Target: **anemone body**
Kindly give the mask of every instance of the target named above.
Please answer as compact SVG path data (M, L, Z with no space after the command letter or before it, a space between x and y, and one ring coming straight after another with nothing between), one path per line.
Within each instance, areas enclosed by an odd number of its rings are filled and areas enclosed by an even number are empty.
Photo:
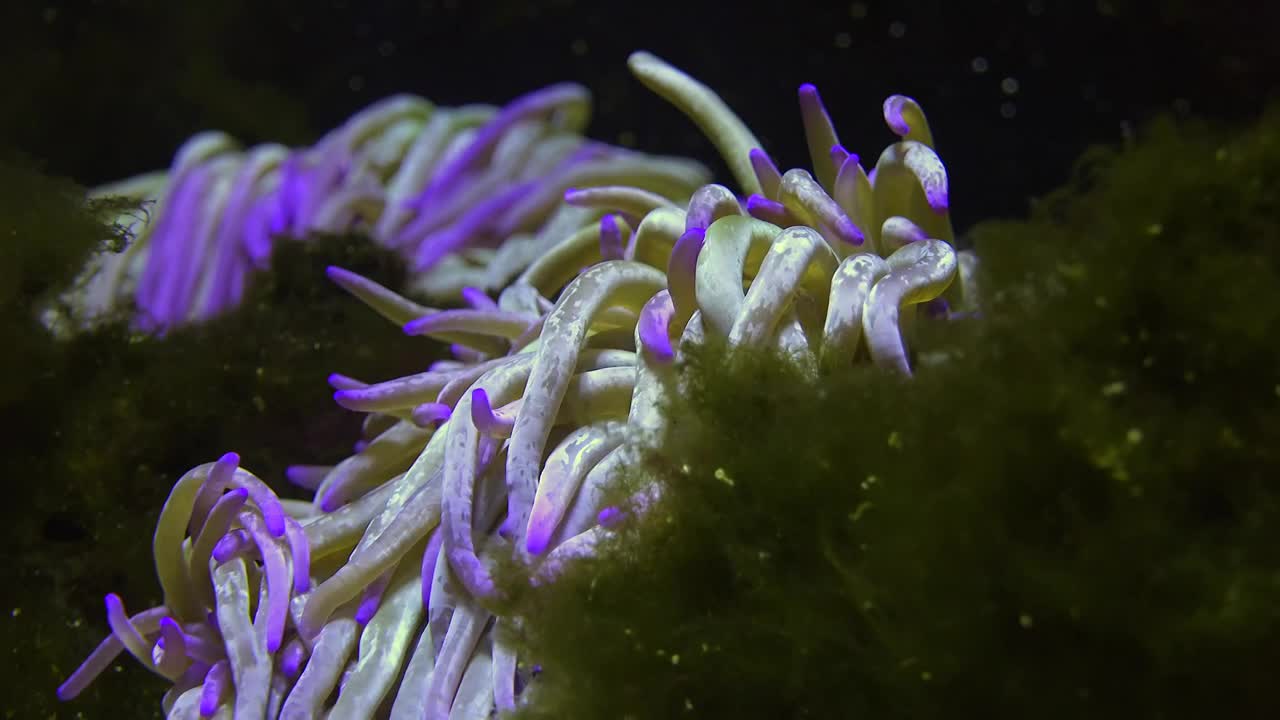
M646 512L656 491L643 489L621 503L610 499L611 479L664 430L664 398L679 390L682 349L714 338L738 347L779 347L819 369L871 362L910 374L910 327L918 307L947 296L950 308L965 309L971 265L951 245L946 176L919 106L898 95L884 103L886 122L899 137L869 172L840 143L815 89L803 85L799 100L815 168L780 173L742 122L707 88L649 54L636 53L630 65L642 81L691 115L726 156L740 190L702 183L697 165L624 153L578 139L583 93L564 85L524 98L506 109L434 110L414 98L395 98L359 115L309 153L259 150L241 157L216 135L193 139L176 160L158 218L120 268L142 267L138 297L204 297L169 320L198 316L215 294L196 260L182 282L150 274L179 227L218 226L208 217L182 215L187 185L221 188L223 207L250 207L251 235L371 222L375 239L456 272L460 248L507 240L487 255L462 309L434 311L340 268L329 277L391 321L453 345L454 357L413 376L373 382L334 375L335 401L368 417L360 450L334 467L298 467L289 476L316 492L313 503L281 502L231 454L182 477L162 511L153 546L165 604L129 617L115 596L107 604L113 633L58 692L72 698L123 649L174 684L163 704L170 717L300 717L485 718L537 700L536 658L516 657L494 564L523 564L534 584L554 582L559 568L592 552L626 514ZM547 218L540 232L520 239L537 219ZM529 186L521 168L533 168L540 180ZM522 256L525 241L546 251Z
M408 290L439 300L456 300L464 286L497 291L531 260L571 231L599 220L600 209L558 204L567 188L620 184L640 188L657 202L680 202L707 179L707 171L695 162L634 152L587 139L582 134L590 114L590 94L578 84L558 84L521 97L502 108L484 105L445 108L411 95L396 95L369 105L311 147L289 148L271 143L244 149L227 134L203 131L180 147L167 171L150 173L94 189L91 198L125 197L147 208L116 220L135 238L123 252L102 252L89 263L69 299L75 317L51 319L51 323L75 327L124 304L134 305L140 327L157 331L209 318L241 302L252 271L267 268L275 242L327 233L359 233L403 255L413 271Z

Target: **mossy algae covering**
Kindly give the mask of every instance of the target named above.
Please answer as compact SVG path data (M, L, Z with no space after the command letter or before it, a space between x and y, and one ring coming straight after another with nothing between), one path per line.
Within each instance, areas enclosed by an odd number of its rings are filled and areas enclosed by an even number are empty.
M1116 718L1280 718L1274 675L1280 660L1280 168L1280 111L1272 110L1245 134L1225 135L1192 124L1155 123L1134 148L1092 152L1069 187L1037 203L1028 221L987 223L971 233L982 262L983 312L978 318L918 325L916 375L907 380L864 365L817 378L779 358L730 353L720 346L691 350L683 366L689 390L673 398L670 434L643 467L630 472L619 493L656 478L665 494L649 512L626 523L597 558L578 562L555 584L524 592L520 571L507 567L504 583L523 622L522 656L542 665L536 701L520 718L948 718L961 717Z
M405 276L400 260L363 238L338 236L279 242L270 271L256 276L242 308L202 326L173 331L161 339L135 334L121 317L65 342L54 339L38 322L35 311L71 281L90 252L129 240L103 219L119 202L85 206L83 187L42 175L34 163L16 160L0 163L0 214L7 229L5 262L0 262L0 342L5 347L0 403L8 419L2 441L6 484L2 521L9 538L0 574L4 613L0 622L0 647L4 647L7 687L0 710L5 718L158 718L164 685L126 656L72 704L58 704L53 690L108 633L102 596L117 591L132 613L160 603L149 540L160 509L174 481L189 468L235 449L248 467L284 496L304 496L283 483L283 469L293 463L331 464L348 455L359 434L360 417L335 406L324 378L334 370L372 381L419 371L444 354L439 344L405 335L325 279L324 267L335 263L396 288Z

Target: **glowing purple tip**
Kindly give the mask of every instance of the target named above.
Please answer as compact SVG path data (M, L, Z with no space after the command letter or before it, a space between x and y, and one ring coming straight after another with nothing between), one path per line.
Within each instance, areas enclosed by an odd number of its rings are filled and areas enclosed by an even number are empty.
M847 160L850 155L849 151L841 145L837 144L831 147L829 151L829 156L836 168L840 167Z
M748 152L749 159L754 167L760 165L767 165L772 166L773 164L771 160L763 149L759 148L753 148Z
M374 616L379 608L383 597L392 577L392 571L386 571L365 588L355 614L354 619L361 625L367 624Z
M810 83L803 83L798 90L798 98L802 115L807 127L813 123L820 123L829 126L830 122L829 115L816 86Z
M544 531L535 534L531 533L527 536L525 544L527 552L531 555L540 555L546 550L550 542L549 532Z
M104 598L106 609L108 616L114 615L118 616L124 613L124 607L123 602L119 595L114 593L108 593Z
M211 666L205 678L201 692L199 710L201 717L210 717L215 714L231 682L231 676L229 664L226 660L221 660Z
M334 512L343 506L346 502L340 487L336 484L330 486L324 494L319 499L318 505L321 511L325 513Z
M306 660L307 655L305 646L300 643L291 643L284 648L281 654L280 663L280 670L285 677L292 680L296 680L299 675Z
M654 359L665 364L674 359L674 350L669 335L669 317L664 317L654 313L650 314L642 314L638 329L641 341L645 350L652 354Z
M307 490L315 491L329 470L327 466L292 465L285 468L285 478L291 484Z
M762 148L752 148L748 154L750 164L764 194L771 197L776 197L781 181L781 174L777 167Z
M468 305L475 309L483 310L497 308L496 302L491 298L481 289L469 286L463 288L461 292L462 298Z
M915 100L903 95L892 95L883 102L883 112L885 121L893 132L901 137L905 137L910 134L911 128L904 115L904 109L915 104Z
M433 316L429 315L408 322L403 327L403 332L407 335L413 336L421 334L424 327L428 326Z
M602 260L618 260L623 259L624 247L621 229L618 224L616 216L612 214L605 214L600 221L600 249Z
M754 194L748 197L747 206L747 213L752 217L784 227L791 225L789 214L782 203L775 201L761 195Z
M331 265L326 267L325 271L326 277L336 284L343 285L344 281L348 282L354 279L354 273L335 265Z
M159 623L159 630L160 634L155 643L155 647L159 652L152 655L159 669L177 669L183 667L185 659L189 656L183 631L175 620L171 617L162 617Z
M831 158L837 168L842 168L846 162L852 161L855 164L860 164L860 159L858 155L849 151L843 145L837 144L830 149Z
M380 606L381 600L381 592L366 592L358 605L354 618L357 623L363 626L371 620ZM371 585L370 590L374 589Z
M597 520L601 526L608 528L616 527L624 518L624 514L622 510L614 505L603 509L597 514Z
M478 388L472 392L471 414L473 423L482 434L489 435L496 435L503 424L493 411L489 397L484 389Z
M345 375L337 373L332 373L327 378L327 382L334 390L353 390L365 387L365 383Z
M445 403L431 402L420 404L414 408L411 415L413 422L420 427L429 427L435 424L447 421L451 416L452 408Z
M864 244L865 240L865 235L853 222L850 218L842 214L837 220L834 229L840 238L854 246L860 246Z
M303 593L309 591L311 584L310 573L310 546L306 535L300 524L292 518L287 518L287 531L286 535L290 549L293 568L293 584L296 592Z
M222 563L226 562L232 558L244 547L245 543L242 537L235 533L229 533L221 538L216 544L212 552L212 556L218 563Z
M926 192L926 199L930 206L931 210L937 214L945 214L949 208L949 194L946 188L929 188Z

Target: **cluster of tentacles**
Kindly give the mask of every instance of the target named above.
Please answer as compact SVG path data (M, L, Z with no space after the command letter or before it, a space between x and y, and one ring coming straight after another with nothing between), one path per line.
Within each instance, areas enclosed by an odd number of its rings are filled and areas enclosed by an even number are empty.
M436 107L420 97L401 95L373 103L311 147L292 149L273 143L243 149L224 132L198 133L179 149L168 171L143 175L95 189L91 197L130 197L142 206L115 219L135 239L123 253L105 252L95 257L70 300L82 323L126 300L135 301L141 326L155 330L203 320L240 303L250 271L267 267L276 238L356 231L402 254L412 267L414 292L453 299L463 286L500 289L531 260L565 234L597 220L603 211L586 203L561 204L566 188L618 183L636 186L679 202L710 177L704 167L687 160L646 155L586 139L581 134L590 115L590 94L578 84L559 84L520 97L503 108L476 104L457 108Z
M342 268L331 268L331 278L392 322L453 344L456 357L411 376L373 383L333 375L337 403L368 415L359 451L334 467L292 467L289 479L316 491L313 504L280 501L232 455L194 469L178 482L161 514L153 547L165 604L129 617L113 595L106 603L113 633L59 692L73 697L123 649L174 684L163 704L170 717L484 718L537 699L536 658L516 658L503 619L486 610L499 593L491 563L506 554L527 564L533 583L552 582L561 564L590 552L628 512L643 512L652 491L611 506L604 501L613 476L662 433L664 396L678 389L680 348L713 336L738 346L778 347L818 369L868 362L910 373L909 326L923 304L936 316L968 309L972 258L953 250L947 210L947 180L916 102L898 95L884 102L885 119L900 139L883 152L870 172L840 143L814 88L800 88L801 110L814 168L780 173L746 128L712 91L649 54L636 52L629 64L641 81L687 112L715 142L733 170L742 195L720 185L703 185L682 208L643 187L615 184L568 192L569 204L610 210L539 256L496 296L468 288L463 309L433 311Z

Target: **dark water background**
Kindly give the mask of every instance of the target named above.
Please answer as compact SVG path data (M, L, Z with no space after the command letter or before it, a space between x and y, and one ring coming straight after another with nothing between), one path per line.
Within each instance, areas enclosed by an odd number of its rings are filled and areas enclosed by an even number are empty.
M119 0L73 3L19 1L6 4L8 97L16 101L2 115L0 135L49 163L49 169L91 184L167 166L175 147L196 130L217 128L246 141L309 142L374 99L398 92L417 93L442 104L506 101L522 92L567 79L587 84L597 96L592 135L611 142L628 132L640 148L714 160L710 145L679 115L631 79L623 61L633 49L650 49L715 88L757 133L784 168L806 164L794 90L803 81L817 84L848 147L864 155L878 153L891 137L880 118L879 103L892 92L912 95L925 107L952 178L956 219L961 227L990 216L1021 214L1028 198L1057 185L1087 144L1116 142L1154 113L1170 112L1231 120L1248 117L1276 94L1280 60L1272 32L1280 19L1275 3L1105 0L1011 0L862 2L519 2L303 0L174 3Z
M198 130L221 129L249 144L265 141L307 144L360 108L393 92L417 93L443 105L506 101L521 93L564 79L582 82L596 94L592 137L706 161L727 177L708 142L680 115L631 79L624 64L632 49L651 50L716 89L754 130L783 168L808 165L794 92L801 82L816 83L848 148L872 158L892 139L880 116L880 102L892 92L912 95L924 106L952 181L953 216L960 230L982 219L1022 215L1031 199L1066 181L1076 158L1092 143L1120 144L1154 115L1169 113L1237 124L1255 116L1280 91L1280 55L1274 35L1280 15L1273 3L1008 0L877 2L775 2L758 8L730 3L651 3L286 0L275 2L43 2L11 0L0 11L0 34L5 84L0 101L0 147L16 148L44 163L46 171L92 185L167 166L178 144ZM157 709L160 686L126 661L80 701L58 708L52 690L106 628L101 613L67 618L64 626L32 627L19 609L20 588L0 587L0 621L15 641L3 649L5 666L23 670L0 673L0 707L5 717L150 717ZM139 551L147 545L158 502L150 513L117 520L135 526ZM26 639L71 650L56 666L22 646ZM41 482L70 495L78 490L56 475L39 479L7 477L5 483ZM171 474L212 457L191 457ZM1170 157L1169 163L1199 163L1203 158ZM81 591L71 577L66 592Z

